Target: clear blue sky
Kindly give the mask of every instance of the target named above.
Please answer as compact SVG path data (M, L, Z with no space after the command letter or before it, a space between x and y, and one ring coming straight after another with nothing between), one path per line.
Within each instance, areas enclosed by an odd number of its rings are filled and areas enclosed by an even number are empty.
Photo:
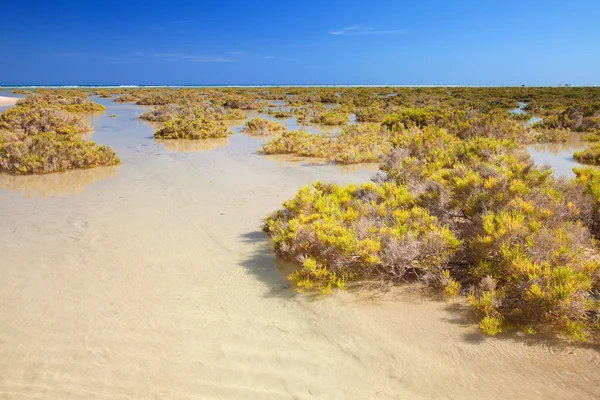
M327 0L273 1L174 1L0 0L0 84L189 84L461 84L508 85L600 84L600 0L495 1L491 0L465 1L434 0L410 1L331 1Z

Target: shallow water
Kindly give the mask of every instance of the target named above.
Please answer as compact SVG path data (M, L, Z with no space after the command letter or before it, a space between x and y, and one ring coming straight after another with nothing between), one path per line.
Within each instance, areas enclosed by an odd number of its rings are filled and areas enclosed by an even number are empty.
M237 133L221 143L156 142L152 137L154 128L136 118L145 108L99 99L109 108L105 114L89 117L97 129L91 139L114 148L124 163L118 167L36 177L0 176L0 271L0 398L70 399L74 398L281 399L516 399L594 399L600 397L600 358L597 348L563 346L537 337L486 338L478 333L472 314L460 303L444 302L402 287L384 294L338 292L324 298L293 293L284 275L285 267L278 264L260 227L264 216L292 196L300 186L318 180L346 183L367 181L373 173L373 166L356 166L349 169L307 160L257 156L254 151L265 141L238 133L241 122L232 127Z
M573 158L573 152L584 149L591 144L582 140L584 133L572 132L567 141L563 143L546 143L527 146L527 151L535 163L539 165L546 165L551 167L555 175L568 178L576 177L573 171L573 167L582 167L586 166L590 167L590 165L580 163ZM593 169L598 166L591 166Z

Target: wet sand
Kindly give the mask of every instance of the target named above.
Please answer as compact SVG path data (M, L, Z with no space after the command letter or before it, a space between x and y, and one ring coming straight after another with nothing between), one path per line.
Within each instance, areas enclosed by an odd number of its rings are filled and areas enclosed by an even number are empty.
M16 104L16 103L19 99L14 97L10 97L0 96L0 106L3 106Z
M237 133L221 144L193 147L180 142L172 146L153 141L153 127L135 118L145 108L99 100L109 108L105 114L92 117L96 128L92 140L114 147L124 164L104 174L76 178L38 177L28 180L0 175L0 268L0 398L73 399L433 399L597 399L600 395L600 353L594 347L561 345L538 337L486 337L479 334L472 314L460 303L436 299L403 286L385 294L338 292L326 297L302 295L292 291L260 228L264 217L304 185L320 179L342 183L367 181L373 174L372 165L347 170L323 163L293 162L255 155L262 140Z

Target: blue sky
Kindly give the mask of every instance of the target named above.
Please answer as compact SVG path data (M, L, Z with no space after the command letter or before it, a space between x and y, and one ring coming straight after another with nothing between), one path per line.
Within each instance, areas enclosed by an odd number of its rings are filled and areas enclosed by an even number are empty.
M188 1L102 1L0 0L1 40L0 85L75 84L188 84L460 84L511 85L600 84L600 0L544 1L441 1L351 1Z

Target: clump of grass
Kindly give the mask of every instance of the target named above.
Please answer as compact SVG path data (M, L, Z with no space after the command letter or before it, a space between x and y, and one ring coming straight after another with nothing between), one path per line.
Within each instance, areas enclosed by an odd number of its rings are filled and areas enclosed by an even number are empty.
M369 106L371 107L360 108L356 113L356 122L382 122L385 117L385 111L377 106Z
M286 130L285 126L277 122L266 119L260 118L254 118L246 122L242 130L247 134L254 136L267 136L277 134L282 132Z
M315 117L311 121L311 122L324 125L344 125L350 122L349 114L335 108L333 109L328 109L320 113Z
M128 92L123 94L122 94L114 100L115 102L134 103L138 101L138 97L132 93Z
M60 133L52 131L27 135L4 131L0 131L0 170L11 173L20 174L40 174L58 172L74 169L116 165L121 162L112 149L106 146L98 146L94 142L85 140L77 135Z
M60 134L74 134L92 131L92 127L80 116L69 113L57 108L41 108L17 105L18 106L4 111L0 116L0 129L21 133L21 132L29 135L34 134L53 131Z
M268 109L267 112L268 115L280 119L284 119L292 117L293 115L292 111L285 109L280 108L276 109Z
M584 141L595 142L596 142L600 141L600 130L595 130L591 132L584 135L583 138Z
M561 143L566 142L571 134L570 129L543 129L536 134L536 137L539 142L546 143Z
M157 107L144 113L139 116L140 119L156 122L163 122L180 117L192 117L195 115L203 115L209 118L217 120L238 120L245 119L246 115L241 109L227 109L223 107L210 104L200 104L202 105L183 103L185 104L168 104Z
M335 287L343 288L350 282L367 277L380 277L387 280L397 281L409 278L420 279L439 284L443 281L444 267L450 256L460 243L447 228L441 227L436 219L419 206L406 187L390 183L382 185L370 184L342 187L332 184L315 183L312 187L303 187L290 202L284 203L284 209L268 217L265 228L273 237L277 254L282 258L300 262L300 268L289 277L302 289L317 289L326 292Z
M259 150L259 154L294 154L302 156L324 158L342 164L346 164L370 162L376 162L389 153L392 147L390 140L391 133L387 129L375 124L366 124L362 125L352 125L344 127L340 133L332 135L315 134L299 131L285 132L269 141Z
M293 154L310 157L318 157L322 158L326 157L327 152L327 148L331 143L331 137L323 135L315 135L301 131L285 131L280 135L275 137L258 150L258 154Z
M0 170L11 173L21 174L61 172L66 170L119 164L121 162L112 149L106 146L99 146L82 138L81 133L91 131L91 126L79 115L65 111L77 112L83 110L88 110L95 107L78 91L65 91L58 94L44 92L34 95L18 102L16 107L7 110L0 114Z
M76 91L72 93L70 92L64 91L59 93L49 92L43 92L38 94L34 94L18 101L17 106L24 108L32 108L36 109L43 108L59 108L65 111L75 113L82 113L101 112L106 110L106 107L89 99L87 93Z
M154 137L164 139L198 139L221 138L227 137L232 133L224 122L211 119L203 115L195 115L193 116L186 116L180 117L166 121L163 127L155 132Z
M169 104L154 108L143 113L138 118L145 120L156 122L164 122L168 120L173 118L180 111L180 107L173 104Z
M600 143L595 143L590 147L586 149L574 152L573 157L578 161L584 163L597 165L600 164Z
M116 114L112 114L111 116L110 114L110 118L117 118L117 115Z

